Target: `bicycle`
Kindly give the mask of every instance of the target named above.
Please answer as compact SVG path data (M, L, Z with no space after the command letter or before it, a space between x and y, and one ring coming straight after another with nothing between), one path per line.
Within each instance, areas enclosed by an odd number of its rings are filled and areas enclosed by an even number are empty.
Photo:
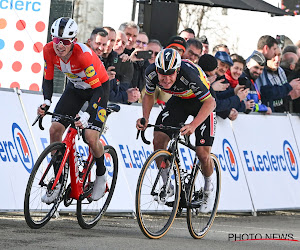
M90 197L93 190L93 183L96 177L96 165L90 147L88 156L86 160L83 159L83 155L76 151L75 138L77 134L79 139L82 131L78 128L75 128L74 123L79 118L74 118L70 116L52 113L47 111L45 115L51 115L58 116L62 119L68 122L70 126L63 141L53 143L46 147L37 160L31 172L27 185L24 202L24 213L26 222L29 227L35 229L43 227L56 213L61 202L64 201L65 208L70 206L75 198L77 202L76 210L78 223L82 228L87 229L94 227L105 212L111 200L116 185L118 170L118 161L117 154L114 148L108 145L104 146L105 164L108 173L105 194L99 201L93 201ZM60 187L58 195L54 202L49 204L42 202L41 197L47 192L52 193L55 188L59 187L58 183L60 183ZM119 112L120 106L110 104L107 108L107 114L106 118L113 112ZM44 130L42 123L42 119L39 115L33 124L34 125L38 120L40 129ZM67 186L69 172L70 170L70 184ZM100 132L102 133L105 127L106 119Z
M200 239L204 237L212 226L217 210L220 194L220 184L221 180L220 165L217 157L211 153L211 159L213 160L214 168L213 176L214 188L213 194L214 198L210 213L201 213L200 209L204 192L204 179L201 170L201 165L196 155L194 159L192 170L189 172L181 167L178 149L178 142L194 151L197 148L191 144L188 136L180 136L180 127L147 124L151 127L170 130L174 131L172 138L169 143L167 150L161 149L157 150L150 155L145 162L142 168L138 179L136 193L136 200L135 200L137 219L140 229L146 237L153 239L158 239L165 235L171 227L178 212L182 213L183 209L186 209L187 224L190 235L196 239ZM141 136L144 143L151 144L145 137L143 130ZM163 181L163 173L165 170L165 175L165 181ZM169 190L173 187L174 194Z

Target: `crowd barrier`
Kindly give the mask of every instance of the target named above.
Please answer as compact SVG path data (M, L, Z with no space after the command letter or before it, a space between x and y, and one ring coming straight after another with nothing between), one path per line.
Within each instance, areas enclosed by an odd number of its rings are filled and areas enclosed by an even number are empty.
M272 115L248 114L250 115L240 114L234 122L218 118L217 122L216 138L212 150L217 156L221 165L221 196L219 206L219 211L228 212L250 212L280 210L291 210L300 208L299 148L300 144L300 121L299 116L288 114ZM0 183L0 211L22 211L25 189L29 175L38 156L49 143L49 137L50 117L46 117L43 122L45 130L41 131L37 126L30 126L36 116L36 110L43 100L42 95L37 92L23 91L11 89L0 89L1 130L0 137L0 167L3 177ZM117 151L119 163L119 171L117 185L108 212L135 212L135 195L136 185L140 169L148 156L154 151L152 145L146 145L140 140L136 140L135 122L142 114L141 105L121 105L120 113L113 113L109 118L107 124L108 129L101 139L104 144L112 145ZM184 167L189 171L192 164L193 152L182 146L180 150L180 156ZM83 155L87 155L88 146L81 141L76 140L78 149ZM151 114L150 122L154 122L161 109L160 107L154 107ZM60 210L76 210L76 205L66 208L61 204ZM53 97L52 111L59 98L58 95ZM146 131L146 137L151 141L153 131Z

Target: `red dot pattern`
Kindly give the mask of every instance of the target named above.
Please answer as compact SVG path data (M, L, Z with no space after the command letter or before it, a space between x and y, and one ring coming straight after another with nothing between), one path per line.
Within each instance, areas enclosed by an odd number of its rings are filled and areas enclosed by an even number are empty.
M20 29L20 31L25 29L26 27L26 22L23 20L19 20L18 22L17 20L16 27L19 31Z
M35 91L39 91L39 88L38 84L34 83L30 85L29 90Z
M12 64L12 68L15 72L19 72L22 68L22 66L21 62L17 61L16 61Z
M33 65L32 63L31 69L33 73L39 73L41 70L41 65L38 63L34 63Z
M38 53L40 53L43 49L43 44L40 42L36 42L33 47L34 51Z
M10 86L10 88L19 88L20 90L20 84L17 82L12 82Z
M45 30L45 23L41 21L40 21L36 23L35 27L38 32L41 32Z
M14 45L14 47L16 51L20 51L23 50L24 46L24 43L23 42L19 40L20 41L16 41Z
M10 71L16 72L20 72L23 68L28 62L26 58L25 58L21 52L17 54L13 54L15 61L11 65ZM19 52L25 50L31 50L27 46L26 39L23 40L19 35L14 37L22 40L15 40L13 44L14 50ZM17 31L23 31L27 28L28 29L33 27L28 26L25 20L20 19L15 22L15 26ZM34 27L36 32L45 32L46 28L45 22L41 21L37 21ZM39 41L35 41L32 47L33 51L40 54L43 50L43 43ZM34 62L31 66L32 73L36 74L41 72L42 68L40 63ZM28 88L33 91L40 91L40 86L36 83L31 83ZM4 18L0 18L0 30L7 28L7 20ZM12 78L12 82L10 84L10 88L20 88L20 83L16 81ZM0 71L7 63L3 58L2 61L0 59ZM22 72L26 69L24 68ZM3 85L3 81L1 85Z

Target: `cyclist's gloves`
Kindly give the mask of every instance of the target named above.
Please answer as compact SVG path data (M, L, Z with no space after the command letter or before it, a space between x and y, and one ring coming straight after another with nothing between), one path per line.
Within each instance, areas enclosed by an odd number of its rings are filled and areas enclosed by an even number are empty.
M79 114L80 118L79 121L81 122L83 127L86 128L88 125L88 121L90 117L90 114L86 112L79 111L78 116Z

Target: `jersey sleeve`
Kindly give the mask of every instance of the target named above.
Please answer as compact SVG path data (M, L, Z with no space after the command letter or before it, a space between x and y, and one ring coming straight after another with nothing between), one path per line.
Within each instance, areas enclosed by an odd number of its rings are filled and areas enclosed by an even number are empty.
M155 78L157 78L157 73L155 69L155 65L153 64L152 64L148 66L145 71L145 77L146 83L145 87L146 91L145 93L149 95L153 95L156 88L156 83Z
M53 80L54 76L54 67L53 58L55 55L55 53L53 47L52 42L50 42L45 45L43 49L44 63L44 79L47 80Z
M102 85L104 82L108 81L108 77L107 73L103 64L96 54L92 54L88 52L86 52L82 54L80 58L82 67L85 74L85 77L81 79L90 85L93 89L98 87Z
M189 86L190 88L198 99L202 102L212 96L210 90L210 85L207 79L205 74L202 70L198 65L194 65L195 67L194 73L191 72L190 75L190 80Z

